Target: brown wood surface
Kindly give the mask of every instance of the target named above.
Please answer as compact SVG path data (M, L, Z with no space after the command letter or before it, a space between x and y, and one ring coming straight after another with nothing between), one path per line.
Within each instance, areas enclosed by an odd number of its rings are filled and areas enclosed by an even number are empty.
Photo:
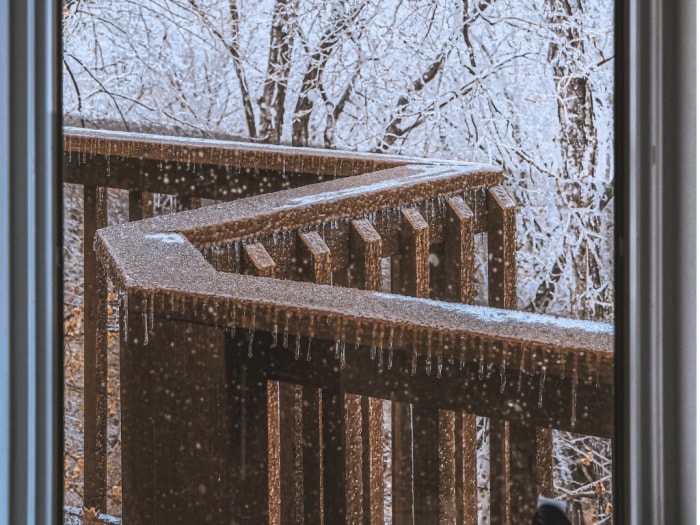
M413 455L413 481L414 503L414 524L419 525L439 524L440 511L440 458L439 449L440 445L439 418L438 410L424 403L416 403L412 405Z
M455 466L456 470L455 483L457 523L465 525L477 525L478 519L477 457L478 451L476 416L458 410L455 415Z
M402 212L401 241L400 245L401 251L400 274L401 283L399 287L399 294L424 298L429 296L430 288L429 247L429 226L418 210L414 208L404 208Z
M258 243L247 244L243 247L244 259L244 273L261 277L275 277L276 265L271 257L262 244Z
M93 249L93 241L96 230L107 226L107 188L92 186L84 186L84 240L83 244L84 262L84 434L85 463L84 468L84 505L102 511L106 511L107 497L107 372L108 367L107 358L107 276Z
M323 493L322 478L321 425L321 394L319 388L308 386L302 386L302 393L303 404L302 415L303 453L303 523L307 525L320 525L322 521L322 497Z
M446 228L444 247L445 287L444 300L469 304L473 304L474 298L474 214L460 196L447 197Z
M394 402L392 406L392 519L393 525L410 525L414 524L413 515L414 502L413 495L413 439L411 409L411 404Z
M380 290L382 282L381 266L382 248L382 239L372 225L367 219L358 219L351 222L349 242L350 267L352 278L351 285L356 288L370 290Z
M316 231L304 232L299 234L298 253L298 258L302 275L304 280L314 282L318 284L331 284L331 256L330 249Z
M505 191L502 186L497 186L488 189L488 219L489 223L488 238L489 260L488 268L489 306L514 310L517 306L516 283L517 272L516 257L516 239L517 235L515 218L516 208L515 203Z

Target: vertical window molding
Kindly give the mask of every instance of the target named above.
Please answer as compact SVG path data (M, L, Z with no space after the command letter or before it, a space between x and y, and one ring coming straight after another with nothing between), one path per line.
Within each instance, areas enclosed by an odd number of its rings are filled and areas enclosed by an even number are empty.
M617 137L618 143L618 192L625 200L616 217L619 246L617 277L617 318L616 381L617 425L615 469L616 481L616 521L639 524L692 523L696 521L696 327L695 318L696 262L695 228L696 176L695 126L696 38L695 0L626 0L618 20L617 52L620 57L617 73L618 88Z
M60 311L61 283L60 246L61 233L60 138L60 86L58 73L60 64L60 2L56 0L0 0L0 196L0 470L0 524L41 524L60 523L62 490L62 379L61 318Z

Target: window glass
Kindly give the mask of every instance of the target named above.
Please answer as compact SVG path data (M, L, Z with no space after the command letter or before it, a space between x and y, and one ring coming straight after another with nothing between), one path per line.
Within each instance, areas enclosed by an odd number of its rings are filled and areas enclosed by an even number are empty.
M429 519L461 523L514 522L535 510L537 495L560 500L574 523L613 523L611 488L613 268L613 3L600 0L477 1L151 0L138 1L65 0L63 74L65 145L64 224L66 401L65 500L69 506L100 514L151 517L148 505L169 505L173 493L186 502L176 513L201 512L215 521L261 515L278 524L371 514L372 523ZM129 289L130 263L108 241L92 243L96 229L160 215L172 216L140 229L169 238L180 231L218 272L283 278L298 308L265 302L243 307L199 290ZM266 448L266 496L244 498L249 447ZM242 414L211 409L229 404L260 412L265 431L254 444L241 429ZM267 405L237 398L260 367L269 367ZM205 225L269 211L271 220L251 220L257 229L243 236ZM279 190L300 191L283 204L304 211L286 216L277 200L252 201L251 207L223 203ZM343 288L374 290L384 295L348 295L361 306L330 304ZM363 185L339 180L385 168L397 171ZM436 172L477 172L456 189ZM295 280L335 285L335 296L300 288ZM443 305L447 302L518 311L503 319L491 310ZM428 183L421 186L399 166L416 164ZM148 441L172 445L155 458L146 453ZM177 316L179 300L200 317L196 322ZM396 299L387 294L425 298L441 305ZM326 153L302 153L277 146L326 149ZM211 429L198 436L182 431L195 425ZM289 351L289 362L262 347ZM214 204L220 212L190 211ZM161 344L174 352L160 361Z

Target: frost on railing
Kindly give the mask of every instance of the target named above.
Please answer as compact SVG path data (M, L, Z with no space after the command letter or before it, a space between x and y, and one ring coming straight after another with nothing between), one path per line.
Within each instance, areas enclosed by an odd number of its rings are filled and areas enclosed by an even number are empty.
M473 236L487 231L489 247L489 305L510 308L514 307L514 208L511 199L497 187L501 174L485 166L421 166L417 164L101 230L94 249L121 297L123 344L121 353L124 519L136 522L185 522L205 515L218 522L277 523L291 515L329 523L383 520L381 458L377 461L376 399L392 400L392 515L419 523L435 523L455 514L463 523L475 521L474 414L491 418L491 518L518 523L532 514L538 493L551 492L551 458L541 453L538 430L555 428L608 437L612 434L612 331L611 326L468 305L474 298ZM444 260L441 277L429 262L436 250ZM381 268L390 259L389 278ZM401 295L378 292L384 286Z

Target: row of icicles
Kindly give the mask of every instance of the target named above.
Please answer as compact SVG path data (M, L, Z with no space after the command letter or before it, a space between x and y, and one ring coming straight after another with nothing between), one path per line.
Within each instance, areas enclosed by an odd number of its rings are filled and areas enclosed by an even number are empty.
M294 358L310 361L312 357L311 349L318 323L324 323L328 326L335 324L336 335L332 350L341 370L347 366L346 357L348 343L358 352L363 338L363 324L355 321L354 338L351 342L345 337L349 323L341 316L308 314L308 336L303 337L299 328L302 316L299 310L295 311L252 305L235 304L227 301L223 304L208 300L202 300L197 304L193 297L194 310L188 307L188 298L181 294L163 294L162 299L162 308L185 318L189 312L200 313L203 320L211 320L226 327L228 335L234 338L237 329L247 329L248 357L253 357L258 310L266 309L266 325L271 327L272 347L278 348L281 334L281 348L293 350ZM393 368L395 348L412 347L411 376L418 373L419 359L424 359L424 372L430 376L434 370L437 378L442 377L445 362L452 366L456 361L453 351L443 358L443 350L451 347L445 343L442 331L437 333L437 352L433 352L433 329L414 329L392 326L386 327L382 322L372 322L371 329L370 359L376 362L379 373ZM505 354L500 366L486 363L485 350L487 343L463 333L459 338L459 370L464 370L467 364L467 348L478 347L478 380L490 377L498 367L501 382L499 391L505 392L507 383ZM538 365L538 370L527 371L525 365L528 348L521 350L521 363L515 388L520 392L524 373L533 376L539 373L538 408L543 406L547 366L543 364ZM141 299L140 311L143 322L143 346L149 346L149 333L155 329L155 293ZM128 294L120 289L117 294L120 313L122 318L124 342L128 342ZM577 365L570 372L572 408L571 413L571 427L576 425L576 390L579 382ZM589 376L584 383L599 386L599 379ZM290 340L290 325L297 326L293 344ZM280 331L279 316L284 313L284 322ZM403 341L407 331L412 341ZM586 368L590 370L595 363L588 362ZM302 339L308 339L303 346ZM599 361L594 368L599 369ZM597 359L602 359L599 353Z

